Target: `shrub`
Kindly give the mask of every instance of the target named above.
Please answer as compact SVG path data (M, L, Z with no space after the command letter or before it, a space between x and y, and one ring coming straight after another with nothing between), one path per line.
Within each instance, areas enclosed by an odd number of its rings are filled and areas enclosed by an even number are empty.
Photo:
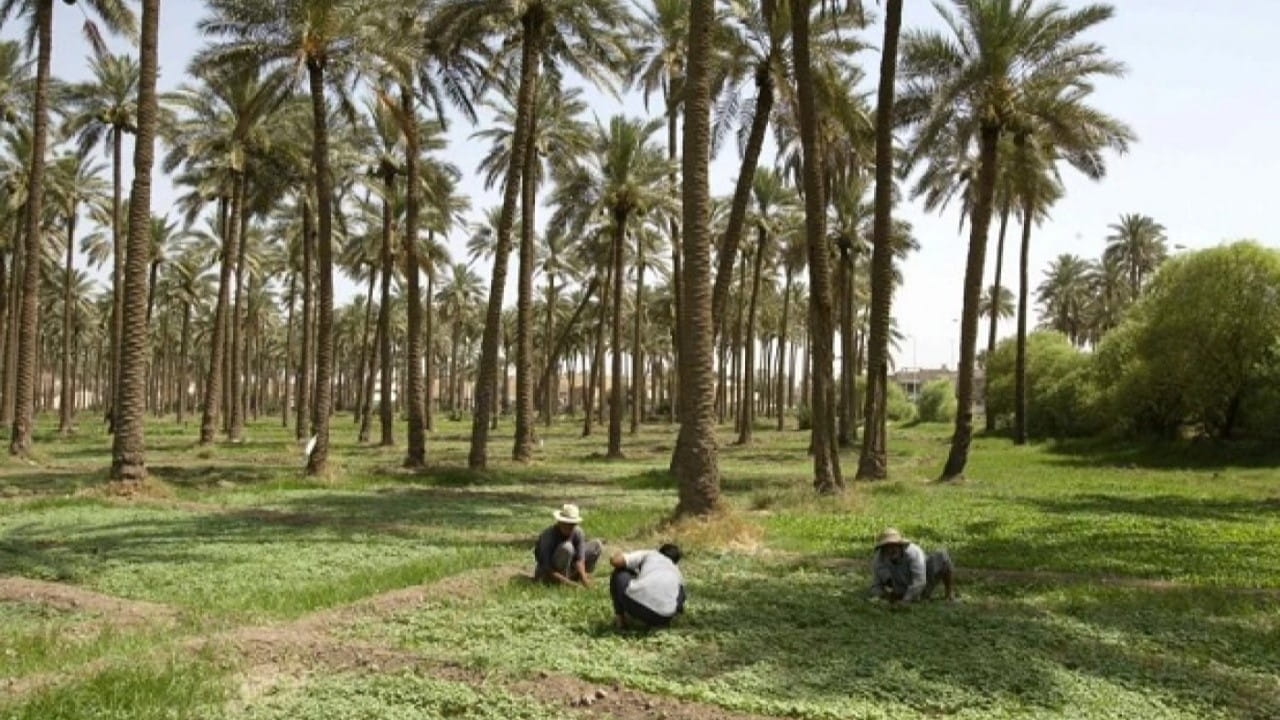
M954 387L950 380L944 379L938 379L925 384L921 391L918 406L918 418L923 422L950 422L954 420L957 407Z
M1106 425L1100 410L1100 398L1090 356L1072 345L1062 333L1045 331L1030 334L1027 338L1027 432L1034 437L1064 437L1090 435L1101 431ZM1016 383L1016 338L1009 338L998 344L987 366L986 411L994 416L998 427L1012 427L1015 415Z
M897 382L889 381L887 390L886 413L889 420L896 422L910 422L916 418L916 407L911 401L904 390Z

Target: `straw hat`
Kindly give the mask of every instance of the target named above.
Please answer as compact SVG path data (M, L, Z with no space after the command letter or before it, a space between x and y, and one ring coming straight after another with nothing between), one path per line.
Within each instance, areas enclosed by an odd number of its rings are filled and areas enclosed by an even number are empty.
M552 514L557 522L571 524L580 524L582 520L578 506L570 503L565 503L559 511Z
M890 527L883 530L879 535L876 541L875 548L878 549L886 545L904 545L908 544L908 540L904 538L900 532L895 528Z

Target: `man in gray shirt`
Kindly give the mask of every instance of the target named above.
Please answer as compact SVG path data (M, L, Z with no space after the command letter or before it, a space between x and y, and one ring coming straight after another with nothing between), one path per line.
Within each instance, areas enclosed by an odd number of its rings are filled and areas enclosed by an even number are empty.
M871 566L872 579L868 594L872 599L881 598L893 603L909 603L929 599L938 582L944 583L947 601L954 600L954 567L947 551L943 549L926 555L920 547L904 538L899 531L893 528L886 528L877 538Z
M616 626L620 629L626 628L628 616L650 628L667 626L675 616L683 611L686 596L681 573L677 566L682 554L678 546L668 543L655 550L644 550L627 553L615 552L610 559L614 569L610 584Z
M543 531L539 536L533 550L535 561L534 579L545 582L590 587L592 574L603 550L603 543L599 540L587 541L581 526L582 519L578 506L566 503L559 512L552 513L556 523Z

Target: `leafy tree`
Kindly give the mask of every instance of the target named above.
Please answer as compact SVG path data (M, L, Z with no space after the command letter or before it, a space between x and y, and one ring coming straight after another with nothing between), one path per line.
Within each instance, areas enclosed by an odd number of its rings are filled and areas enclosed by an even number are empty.
M939 423L951 421L956 411L955 387L949 379L938 379L925 384L921 391L918 403L918 418L923 422Z
M1026 340L1027 411L1026 430L1029 437L1066 437L1091 435L1103 430L1105 425L1100 412L1100 398L1090 357L1070 342L1064 334L1054 331L1041 331L1030 334ZM986 412L996 420L997 426L1013 427L1016 404L1016 369L1017 339L1012 337L1001 342L987 361L986 371L987 393Z

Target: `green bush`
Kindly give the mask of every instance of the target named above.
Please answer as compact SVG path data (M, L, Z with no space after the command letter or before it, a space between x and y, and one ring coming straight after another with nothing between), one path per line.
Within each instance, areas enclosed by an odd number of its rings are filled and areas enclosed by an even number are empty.
M1030 334L1027 338L1027 432L1034 437L1069 437L1095 434L1104 429L1107 424L1102 413L1100 396L1091 357L1072 345L1062 333L1044 331ZM1010 338L998 344L987 365L986 411L994 416L998 427L1012 427L1015 414L1015 399L1016 339Z
M1280 252L1244 241L1177 257L1163 264L1142 301L1133 308L1127 323L1106 336L1098 352L1097 373L1107 391L1104 403L1108 412L1130 429L1171 435L1188 426L1210 436L1229 437L1242 431L1257 435L1274 433L1277 419L1276 382L1280 372Z
M910 422L916 418L916 408L901 386L896 382L889 381L887 391L886 414L889 420L896 422Z
M950 380L944 379L938 379L925 384L921 391L917 409L919 420L923 422L950 422L954 420L957 407L954 387Z

